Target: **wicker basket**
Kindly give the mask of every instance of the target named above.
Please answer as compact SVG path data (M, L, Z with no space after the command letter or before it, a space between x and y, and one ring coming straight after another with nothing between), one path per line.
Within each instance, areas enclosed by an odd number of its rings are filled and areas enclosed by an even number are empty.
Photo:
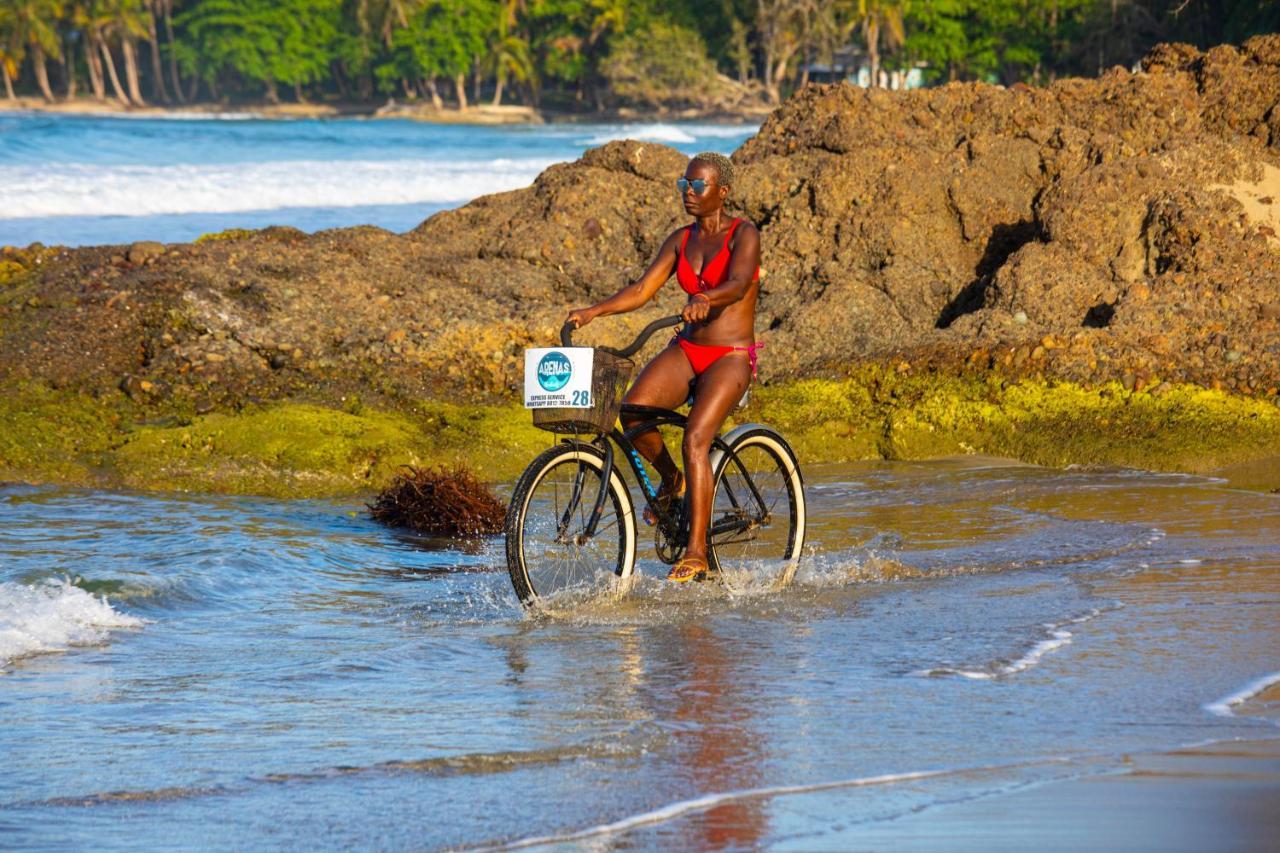
M553 432L568 434L607 434L617 423L622 397L629 383L634 367L633 362L596 348L593 355L592 399L593 405L589 408L545 408L533 409L533 426Z

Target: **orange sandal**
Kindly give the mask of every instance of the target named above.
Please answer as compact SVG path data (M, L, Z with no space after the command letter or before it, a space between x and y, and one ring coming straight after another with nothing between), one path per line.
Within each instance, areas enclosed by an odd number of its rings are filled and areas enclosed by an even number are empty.
M683 474L677 471L678 489L673 493L667 492L665 485L660 488L654 500L664 511L669 511L670 507L674 502L683 498L685 494L687 484ZM652 526L657 523L657 516L652 508L646 505L642 513L642 517L646 525Z
M668 581L679 583L687 582L693 580L703 580L707 575L709 566L706 560L700 558L684 557L674 564L667 577Z

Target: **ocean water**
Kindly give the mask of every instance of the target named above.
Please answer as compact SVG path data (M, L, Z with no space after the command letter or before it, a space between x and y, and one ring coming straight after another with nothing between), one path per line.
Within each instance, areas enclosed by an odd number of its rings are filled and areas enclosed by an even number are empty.
M369 223L399 232L409 230L433 213L482 195L526 186L549 165L578 158L586 149L624 138L658 142L691 154L705 149L730 153L755 131L757 126L681 122L641 124L558 124L524 127L441 126L404 120L267 120L245 115L215 118L178 114L164 119L0 113L0 245L52 244L83 245L123 243L144 239L179 242L224 229L288 225L308 231Z
M1280 496L1235 489L1220 479L1119 470L1056 470L978 458L808 467L810 524L808 551L790 588L735 597L716 585L668 586L649 546L632 596L535 620L521 613L505 572L500 538L463 542L397 533L369 522L360 503L132 494L10 485L0 491L0 848L333 848L848 849L892 839L895 818L946 813L950 805L1001 799L1048 782L1117 772L1130 754L1223 740L1280 736L1260 693L1280 680Z

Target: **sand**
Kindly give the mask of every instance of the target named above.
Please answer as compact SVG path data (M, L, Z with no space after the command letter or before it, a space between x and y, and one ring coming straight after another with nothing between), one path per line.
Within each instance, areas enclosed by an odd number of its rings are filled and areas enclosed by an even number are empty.
M1209 472L1211 476L1220 477L1226 480L1231 487L1280 494L1280 455L1248 461Z
M428 105L390 104L380 107L368 104L334 104L315 102L254 103L235 106L205 102L176 106L124 106L114 100L100 101L87 97L78 97L71 101L61 100L50 103L38 98L0 99L0 111L21 111L73 115L126 115L138 117L164 117L176 115L242 116L247 115L263 118L327 118L345 116L349 117L410 119L439 124L508 125L544 123L542 115L532 108L518 105L476 104L465 110L449 109L437 110Z
M1236 741L1129 758L1121 772L1042 785L1006 795L935 807L896 820L850 828L845 832L819 839L816 846L825 849L933 850L938 849L1028 850L1275 850L1280 842L1280 740Z
M1258 226L1273 247L1280 248L1280 169L1265 163L1260 165L1264 176L1258 181L1239 181L1230 185L1212 185L1209 190L1224 190L1243 206L1248 223L1252 226Z
M177 106L125 106L114 100L99 101L90 97L78 97L72 100L59 100L51 103L39 98L20 98L13 100L0 100L0 111L17 111L75 115L126 115L138 117L164 117L174 115L200 114L213 116L250 114L267 118L308 118L339 116L343 111L332 105L317 103L302 103L260 104L238 107L209 103L199 103Z

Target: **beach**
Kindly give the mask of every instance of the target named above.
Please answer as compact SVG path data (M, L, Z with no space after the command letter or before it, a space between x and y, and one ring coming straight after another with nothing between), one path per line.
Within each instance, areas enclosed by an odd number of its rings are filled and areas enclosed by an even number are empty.
M1258 849L1273 827L1277 776L1275 628L1280 589L1280 497L1234 489L1218 478L1119 471L1062 471L995 459L806 466L811 545L791 588L730 594L717 587L671 589L651 552L642 553L640 585L626 601L586 604L551 619L529 620L515 603L497 539L465 543L381 529L348 502L151 495L11 486L0 493L8 522L0 540L0 643L20 634L44 643L4 662L8 772L0 785L0 831L11 846L171 847L198 844L215 832L222 847L271 846L297 833L324 848L366 843L432 849L513 845L701 849L731 846L779 849L1157 848Z
M321 846L433 849L1270 849L1280 813L1280 329L1278 215L1280 36L1204 51L1164 44L1133 68L1036 88L964 83L905 93L807 86L765 119L473 125L306 115L0 112L0 707L5 708L0 846L134 848ZM554 343L567 310L601 299L640 274L684 218L672 182L698 150L733 152L733 210L761 229L760 375L730 423L767 422L783 433L801 459L809 536L792 584L783 587L673 586L644 535L633 593L531 616L516 603L501 536L448 538L375 525L366 502L406 466L466 465L505 503L517 475L557 438L534 428L519 399L524 349ZM575 342L615 346L684 302L670 287L641 312L594 322Z
M237 103L203 102L181 105L124 106L117 102L81 96L49 102L34 96L0 100L0 111L40 113L59 115L86 115L165 119L198 117L209 118L250 116L265 119L323 119L345 117L411 120L435 124L489 126L537 125L552 122L588 124L708 121L732 124L761 121L774 107L764 104L741 104L732 110L691 108L647 109L626 106L592 111L538 108L517 104L476 103L464 108L438 108L423 102L398 102L394 97L381 102L292 102L274 103L255 101Z
M904 816L883 827L825 836L818 846L867 849L933 850L980 847L990 850L1024 850L1030 847L1070 850L1215 850L1271 850L1280 827L1275 804L1280 801L1280 740L1223 742L1165 753L1136 755L1127 758L1122 768L1067 782L1050 783L1003 797L949 804L932 813Z

